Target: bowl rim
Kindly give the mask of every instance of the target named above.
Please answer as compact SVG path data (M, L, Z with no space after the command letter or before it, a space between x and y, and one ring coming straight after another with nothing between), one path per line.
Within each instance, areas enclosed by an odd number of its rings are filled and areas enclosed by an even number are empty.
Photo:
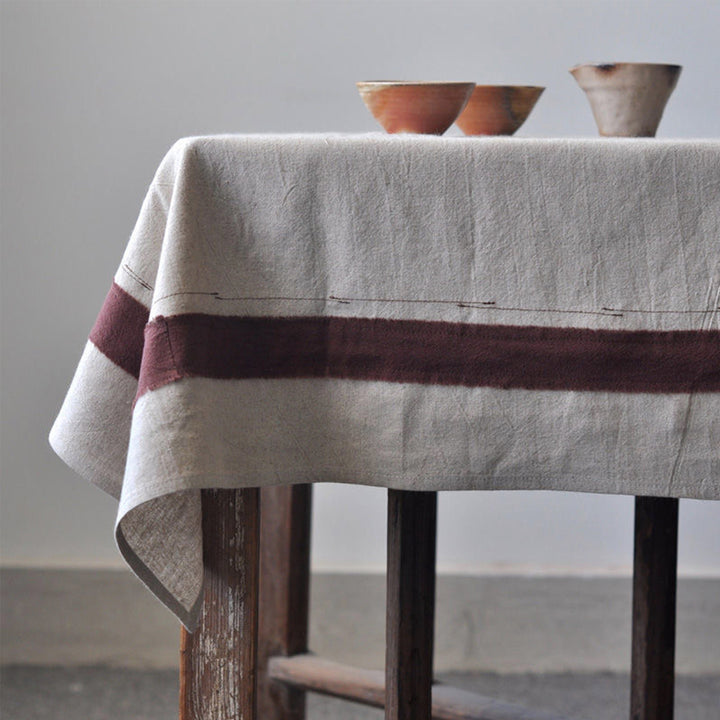
M522 90L537 90L542 91L548 88L546 86L532 85L523 85L501 84L476 84L476 89L499 89Z
M367 80L365 81L356 81L356 87L367 87L376 86L380 87L403 86L452 86L456 87L465 86L475 86L475 82L451 81L413 81L391 80Z
M577 64L569 69L570 73L583 68L604 68L608 69L614 67L639 67L658 68L673 69L678 71L682 70L683 66L678 64L657 62L620 61L618 62L588 62Z

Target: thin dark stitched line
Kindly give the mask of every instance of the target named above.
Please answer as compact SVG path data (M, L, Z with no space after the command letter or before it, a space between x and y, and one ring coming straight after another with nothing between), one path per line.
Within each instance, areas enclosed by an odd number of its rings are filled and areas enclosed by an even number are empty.
M155 290L151 285L144 280L137 274L126 264L124 264L121 269L125 271L128 275L142 286L151 291Z
M623 308L619 309L603 307L602 310L609 312L647 314L696 314L705 315L714 313L717 310L712 308L703 310L650 310L628 309Z
M493 301L466 301L460 300L377 298L360 298L333 296L321 297L286 296L222 296L216 291L180 291L155 298L156 302L172 297L184 295L196 295L209 296L220 301L254 301L325 302L329 300L345 304L355 302L370 303L368 302L406 304L437 304L452 305L462 308L496 310L500 311L590 315L597 315L605 317L622 317L624 313L647 314L659 314L704 315L713 313L716 309L698 310L659 310L617 309L604 307L597 311L564 309L511 307L499 306Z
M168 298L185 295L215 296L217 300L219 294L218 292L206 291L179 291L177 292L167 294L154 299L155 303ZM219 298L222 299L267 299L265 298ZM282 298L291 300L296 298ZM297 298L301 300L305 298ZM273 297L268 299L274 299Z
M483 309L491 309L507 311L585 314L629 313L652 314L708 314L714 312L714 309L698 310L646 310L602 307L599 311L564 309L542 308L531 308L499 306L493 301L436 300L367 298L346 298L330 295L327 299L340 301L353 302L417 303L434 304L452 304L464 307ZM229 298L220 297L216 299L256 299L254 298Z

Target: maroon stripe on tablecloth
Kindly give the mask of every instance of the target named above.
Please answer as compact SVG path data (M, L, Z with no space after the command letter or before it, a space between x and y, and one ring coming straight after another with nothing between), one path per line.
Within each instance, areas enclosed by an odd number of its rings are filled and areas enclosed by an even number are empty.
M97 348L113 362L124 370L137 378L139 377L144 341L144 329L149 317L149 310L141 303L115 283L113 283L90 334L89 338Z
M138 395L182 378L196 376L220 379L276 378L331 378L429 384L531 389L667 393L720 391L720 331L623 331L549 327L497 326L425 321L335 317L233 317L190 314L157 318L147 326Z

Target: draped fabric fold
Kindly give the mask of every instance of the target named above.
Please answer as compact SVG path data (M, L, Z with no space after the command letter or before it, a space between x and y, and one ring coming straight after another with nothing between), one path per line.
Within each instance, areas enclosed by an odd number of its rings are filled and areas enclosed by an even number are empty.
M176 143L162 162L149 189L138 220L51 435L52 446L72 468L119 499L116 535L121 552L141 579L190 628L195 624L202 577L199 489L309 482L347 482L420 490L536 489L720 499L720 141L564 140L398 136L291 135L189 138Z

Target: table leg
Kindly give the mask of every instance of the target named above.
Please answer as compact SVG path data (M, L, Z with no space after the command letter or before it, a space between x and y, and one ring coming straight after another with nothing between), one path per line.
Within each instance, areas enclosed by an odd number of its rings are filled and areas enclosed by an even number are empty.
M431 720L431 701L433 670L437 496L434 492L421 492L388 490L388 515L387 602L385 713L386 720Z
M180 680L180 720L256 720L257 605L258 589L259 489L252 488L237 490L202 490L203 557L205 570L204 602L200 623L193 634L182 630Z
M671 498L637 497L635 503L635 534L632 629L631 720L673 720L677 557L678 500Z
M261 492L260 603L258 653L258 716L264 720L305 720L305 692L274 681L267 675L268 661L272 657L302 654L307 652L308 638L312 486L308 484L288 487L264 487Z

